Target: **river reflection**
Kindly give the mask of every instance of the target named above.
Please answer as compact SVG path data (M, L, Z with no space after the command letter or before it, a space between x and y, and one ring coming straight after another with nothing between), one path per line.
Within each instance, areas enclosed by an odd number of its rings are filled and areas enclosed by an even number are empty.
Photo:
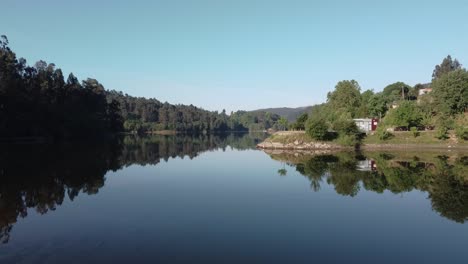
M313 191L320 191L322 184L332 185L337 194L353 197L357 195L362 188L368 191L379 193L387 191L397 194L419 190L427 193L433 209L442 216L459 223L463 223L468 220L468 155L464 153L436 153L386 152L350 153L346 152L329 154L311 154L284 152L269 152L272 158L293 167L298 172L309 179ZM282 176L287 175L287 169L283 167L277 171Z
M255 145L264 139L264 134L127 137L97 143L84 142L73 144L49 145L2 145L0 151L0 240L0 263L212 263L308 263L312 262L391 263L459 263L468 257L464 248L468 226L461 224L468 220L468 154L444 151L432 152L299 153L256 150Z
M67 196L72 202L80 194L94 195L105 185L105 174L109 171L116 171L133 164L144 165L155 165L162 161L167 161L172 158L195 158L201 153L218 149L224 150L229 147L239 150L252 149L266 136L262 134L229 134L227 135L204 135L152 136L145 137L129 136L100 143L92 142L82 142L73 144L47 145L32 145L26 144L2 145L0 152L0 242L5 243L9 241L12 228L19 218L26 218L29 210L33 209L40 214L55 210L64 202Z

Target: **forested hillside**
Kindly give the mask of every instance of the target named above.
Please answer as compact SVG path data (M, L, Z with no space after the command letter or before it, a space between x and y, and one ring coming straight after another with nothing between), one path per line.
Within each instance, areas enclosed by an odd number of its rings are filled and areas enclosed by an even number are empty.
M285 118L289 121L287 122L293 122L302 114L311 112L312 106L304 106L306 107L288 108L290 107L270 108L262 109L251 111L254 112L267 112L275 114Z
M221 113L209 111L190 105L174 105L167 102L163 103L153 98L148 99L140 97L135 97L115 91L108 91L107 96L109 102L115 101L119 103L121 114L124 120L124 130L130 132L154 132L166 130L197 133L204 132L247 131L260 131L274 127L279 119L278 115L265 112L252 112L240 111L234 112L229 115L223 110Z
M222 113L209 111L190 105L175 105L153 99L135 97L115 91L108 91L97 80L89 78L80 82L71 72L65 80L62 70L53 64L41 60L30 67L22 57L18 59L15 53L10 49L8 40L6 36L1 36L0 43L0 137L6 138L17 137L33 137L62 138L91 137L117 132L150 133L165 130L192 133L201 133L254 130L259 131L277 126L279 116L264 112L252 112L239 111L228 115L223 109Z
M122 127L122 118L119 112L118 102L112 101L107 102L104 88L96 79L87 79L80 84L77 78L71 73L65 81L62 71L53 64L40 61L33 66L29 66L23 58L17 59L16 55L9 47L7 38L3 35L0 39L0 137L42 137L67 138L86 135L93 136L120 131Z

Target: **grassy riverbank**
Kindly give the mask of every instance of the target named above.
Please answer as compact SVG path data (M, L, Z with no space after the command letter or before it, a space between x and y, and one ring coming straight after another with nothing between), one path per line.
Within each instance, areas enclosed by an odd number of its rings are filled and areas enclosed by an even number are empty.
M414 132L404 131L392 132L392 136L386 140L380 140L377 135L366 135L358 147L366 149L377 148L457 148L468 149L468 142L457 138L453 132L449 133L449 138L445 140L437 139L435 131L420 131L416 138L413 133ZM263 142L258 145L258 147L266 149L343 149L348 149L353 147L340 145L337 140L329 141L318 141L314 140L303 131L281 131L273 134Z
M419 131L416 137L413 132L407 131L394 131L388 139L384 140L379 139L377 135L369 135L364 138L362 142L362 147L379 147L377 146L386 147L393 147L397 146L412 147L419 148L417 147L436 148L468 148L468 141L461 139L457 138L453 131L449 131L448 135L449 135L448 139L443 140L437 138L437 131Z

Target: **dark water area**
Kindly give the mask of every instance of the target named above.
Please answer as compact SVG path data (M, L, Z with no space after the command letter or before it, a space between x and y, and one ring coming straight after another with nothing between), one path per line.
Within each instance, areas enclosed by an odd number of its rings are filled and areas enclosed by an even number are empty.
M468 261L468 224L468 153L444 151L436 152L409 151L352 153L348 152L312 154L256 150L255 145L264 139L265 134L232 134L224 135L125 137L110 141L69 143L57 145L37 144L0 144L0 263L313 263L463 263Z

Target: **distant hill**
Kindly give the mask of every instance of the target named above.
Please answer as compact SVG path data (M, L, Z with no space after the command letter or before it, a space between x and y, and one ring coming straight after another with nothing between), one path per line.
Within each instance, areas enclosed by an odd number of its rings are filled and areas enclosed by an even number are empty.
M297 117L303 113L309 113L312 108L312 106L307 106L303 107L291 108L286 107L276 108L272 108L260 109L252 111L250 112L268 112L276 114L283 117L287 118L289 122L294 122L297 118Z

